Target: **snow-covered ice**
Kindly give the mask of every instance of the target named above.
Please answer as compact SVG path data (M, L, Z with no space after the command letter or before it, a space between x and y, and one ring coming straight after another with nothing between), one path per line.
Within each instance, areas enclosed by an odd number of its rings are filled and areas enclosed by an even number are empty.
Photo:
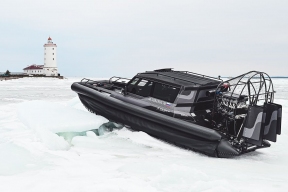
M277 92L275 102L282 104L283 108L282 135L278 137L278 141L269 148L260 150L232 159L220 159L208 157L195 152L182 149L158 140L142 132L133 132L125 128L98 136L91 130L97 128L103 123L108 121L104 118L90 113L83 107L76 94L70 88L71 84L80 79L70 78L61 80L46 78L26 78L0 82L0 191L110 191L115 192L122 191L185 191L287 191L288 185L288 135L287 131L288 119L288 79L273 79L274 85ZM60 132L70 135L70 139L65 138L56 134Z

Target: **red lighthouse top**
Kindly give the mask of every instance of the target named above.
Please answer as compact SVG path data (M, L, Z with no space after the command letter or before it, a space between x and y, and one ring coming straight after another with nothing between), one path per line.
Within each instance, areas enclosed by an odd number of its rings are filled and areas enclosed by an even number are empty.
M44 47L57 47L57 45L52 42L52 38L49 36L48 40L46 44L44 44Z

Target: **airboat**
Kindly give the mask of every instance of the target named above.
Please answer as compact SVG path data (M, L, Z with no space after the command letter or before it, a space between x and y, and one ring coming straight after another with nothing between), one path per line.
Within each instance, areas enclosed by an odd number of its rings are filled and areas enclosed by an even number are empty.
M111 130L120 125L136 131L142 131L154 137L178 146L211 156L224 158L236 156L271 146L270 142L277 142L277 137L281 132L282 105L274 103L274 89L272 81L267 73L256 71L251 71L230 79L222 79L186 71L177 71L170 68L166 68L136 74L132 79L113 77L108 80L92 80L84 78L79 82L73 83L71 87L78 95L82 103L90 112L107 118L110 122L106 129Z

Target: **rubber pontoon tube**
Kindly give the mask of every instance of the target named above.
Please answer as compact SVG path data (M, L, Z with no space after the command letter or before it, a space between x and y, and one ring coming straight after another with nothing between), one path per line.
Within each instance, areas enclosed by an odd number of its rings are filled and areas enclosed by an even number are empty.
M144 118L157 123L161 122L161 124L174 129L189 133L202 138L213 141L217 140L220 141L222 137L217 131L198 125L189 123L182 120L177 119L146 109L127 103L111 97L108 97L110 102L104 102L107 101L107 97L96 90L90 88L85 86L78 83L72 83L71 89L76 92L87 96L93 99L97 99L97 101L118 109L134 115L137 114L140 118Z

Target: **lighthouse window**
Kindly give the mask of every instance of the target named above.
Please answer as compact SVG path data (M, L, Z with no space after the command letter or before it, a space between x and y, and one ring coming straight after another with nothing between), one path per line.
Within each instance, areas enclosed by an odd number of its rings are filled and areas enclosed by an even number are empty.
M51 49L54 50L54 48Z
M54 58L53 59L54 61Z
M54 56L54 53L53 54Z

